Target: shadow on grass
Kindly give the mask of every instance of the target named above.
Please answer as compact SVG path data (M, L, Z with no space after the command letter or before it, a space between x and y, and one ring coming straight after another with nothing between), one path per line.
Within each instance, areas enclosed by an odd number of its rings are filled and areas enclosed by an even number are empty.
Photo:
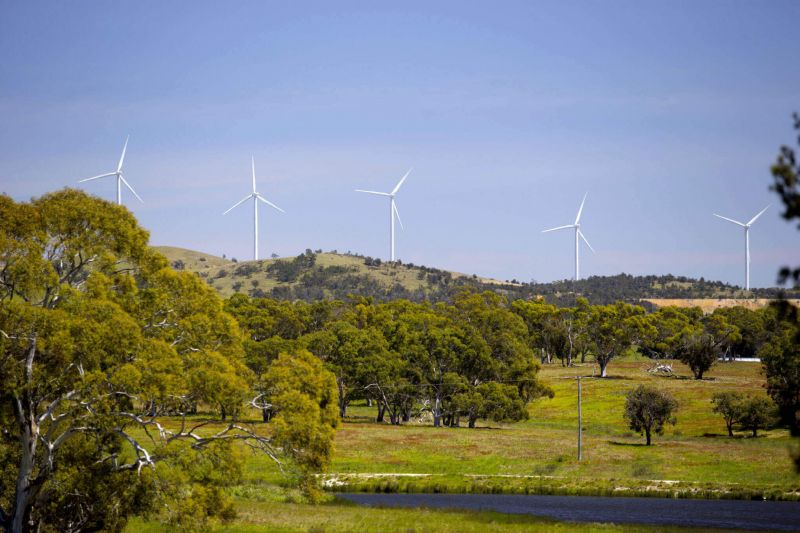
M702 437L711 438L718 438L734 440L747 438L745 435L736 435L730 436L726 433L703 433Z
M631 442L625 442L610 440L612 441L607 441L612 445L618 446L633 447L646 447L647 445L646 443L642 442L633 443Z

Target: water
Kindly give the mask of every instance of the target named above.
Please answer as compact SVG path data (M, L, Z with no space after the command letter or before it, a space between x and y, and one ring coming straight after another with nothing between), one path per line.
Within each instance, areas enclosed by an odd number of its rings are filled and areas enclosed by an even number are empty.
M416 507L481 510L513 514L527 514L552 518L561 521L584 522L623 523L725 528L760 529L787 531L800 531L800 502L785 502L726 500L698 500L655 498L562 496L455 494L386 494L342 493L339 497L362 505L392 507Z

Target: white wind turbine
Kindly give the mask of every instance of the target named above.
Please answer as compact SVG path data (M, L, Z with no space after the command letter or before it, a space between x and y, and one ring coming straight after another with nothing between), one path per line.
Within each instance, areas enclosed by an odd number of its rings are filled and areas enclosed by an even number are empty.
M125 179L123 175L122 168L126 152L129 136L126 139L120 159L116 171L80 180L79 183L85 182L112 176L116 176L117 180L117 204L122 206L121 192L123 184L129 189L140 202L144 203L143 201L129 183Z
M588 193L586 193L581 203L574 224L566 225L545 230L542 233L550 232L565 229L575 229L575 280L579 280L579 239L582 239L593 253L595 252L586 238L580 229L580 220L586 197Z
M256 189L256 182L254 160L254 156L252 159L252 192L223 213L223 216L249 199L253 198L254 245L254 260L258 260L258 202L259 200L279 211L283 213L283 210L260 195Z
M402 230L404 229L395 201L395 196L412 170L410 168L408 171L401 179L390 193L356 189L356 192L361 192L390 198L390 259L393 263L395 260L395 216L400 224Z
M751 226L771 205L768 205L748 222L744 223L716 214L714 216L738 225L744 228L745 242L745 290L750 290L750 260L749 237L749 230Z

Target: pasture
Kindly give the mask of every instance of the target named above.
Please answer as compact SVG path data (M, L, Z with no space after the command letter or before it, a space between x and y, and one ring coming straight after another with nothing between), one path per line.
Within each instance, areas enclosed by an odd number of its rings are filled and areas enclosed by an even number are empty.
M796 445L784 429L771 429L754 439L739 431L734 438L727 437L722 418L711 411L711 394L728 389L763 395L763 377L758 363L718 363L703 381L691 379L690 370L674 361L675 377L660 377L647 372L651 361L633 356L611 363L608 379L592 378L592 363L566 368L556 364L542 366L541 379L555 390L555 397L536 400L530 406L530 420L512 424L481 423L478 428L434 428L425 420L398 426L374 423L375 409L360 403L350 408L350 414L337 432L334 462L323 480L330 492L319 507L310 505L286 483L273 463L263 456L247 455L243 483L233 489L239 515L234 523L223 527L221 531L291 531L406 530L408 524L418 524L421 530L454 531L517 531L535 527L548 531L575 530L576 526L522 517L510 517L493 513L361 508L336 500L330 491L471 492L667 496L678 497L799 499L800 477L793 473L789 452ZM664 436L655 436L653 446L645 447L643 438L627 429L622 417L625 393L643 382L670 391L679 401L676 426L667 426ZM577 394L575 376L583 376L583 461L576 458ZM576 528L581 531L634 531L638 528L587 524ZM129 525L129 531L147 531L148 523L137 521Z

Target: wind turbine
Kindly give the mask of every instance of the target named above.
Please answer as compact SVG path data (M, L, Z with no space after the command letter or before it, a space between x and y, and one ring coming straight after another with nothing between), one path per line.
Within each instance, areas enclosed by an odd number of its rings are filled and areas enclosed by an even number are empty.
M592 252L592 253L596 253L580 229L580 220L585 201L588 194L588 191L584 196L584 197L581 203L574 223L569 225L560 226L542 231L544 233L565 229L569 229L571 228L575 230L575 279L576 281L580 279L579 274L579 239L582 239Z
M116 176L117 180L117 204L122 206L121 192L122 184L124 184L134 195L140 202L144 203L143 201L129 183L125 179L123 175L122 168L126 152L129 136L127 136L116 171L80 180L78 183L80 183L103 178L112 176Z
M390 193L356 189L356 192L366 193L381 196L388 197L390 201L390 259L393 263L395 260L395 216L400 224L402 230L404 229L395 201L395 196L410 173L412 169L409 169L408 171L401 179Z
M744 228L745 242L745 290L750 290L750 261L749 238L749 230L751 226L770 206L770 204L748 221L744 223L716 214L714 216L740 226Z
M254 157L252 157L252 192L223 213L223 216L249 199L253 198L254 245L254 260L258 260L258 201L261 201L273 208L283 213L285 212L276 205L267 200L258 193L256 189L256 181L255 172Z

